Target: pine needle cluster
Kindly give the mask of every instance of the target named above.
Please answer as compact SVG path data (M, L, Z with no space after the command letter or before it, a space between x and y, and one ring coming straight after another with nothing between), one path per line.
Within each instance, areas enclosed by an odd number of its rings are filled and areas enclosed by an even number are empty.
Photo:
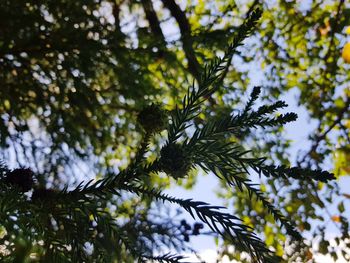
M195 117L201 112L204 100L217 91L224 73L228 68L233 55L242 42L253 30L262 12L258 9L251 13L248 19L239 29L222 57L215 59L204 68L199 84L190 87L182 102L171 114L168 126L164 125L164 112L153 106L144 111L139 116L140 122L146 133L135 158L126 169L116 174L108 174L103 179L80 183L74 190L57 190L37 187L33 178L18 181L18 176L28 177L29 170L22 170L22 175L9 170L3 165L0 169L0 225L6 233L1 245L2 251L0 255L2 262L19 262L30 256L40 262L131 262L135 260L142 262L185 262L181 255L169 254L159 255L156 248L170 244L166 239L177 233L173 226L157 225L141 215L136 215L122 222L114 215L104 210L104 205L112 198L120 198L126 195L135 196L141 200L175 204L191 215L195 220L199 220L213 232L230 241L237 250L249 253L252 262L278 262L279 260L249 226L244 225L241 219L230 213L223 207L202 202L168 195L153 186L146 183L151 174L165 173L174 179L185 177L191 169L200 168L207 172L211 172L230 186L237 186L240 191L246 191L250 197L261 201L264 207L281 225L292 238L301 239L300 235L291 222L278 210L248 177L253 170L261 176L287 178L299 180L314 180L324 182L334 179L334 175L325 171L303 169L298 167L275 166L267 163L264 157L255 158L239 142L228 139L243 130L259 127L281 126L296 119L296 115L292 113L275 115L277 111L285 107L285 103L281 101L254 110L253 105L258 98L261 88L254 88L246 105L239 113L221 117L196 128L192 125ZM164 128L167 132L166 142L152 163L147 158L149 138ZM195 130L190 137L187 132L190 129ZM87 243L91 245L91 252L87 251ZM31 190L32 194L23 193Z

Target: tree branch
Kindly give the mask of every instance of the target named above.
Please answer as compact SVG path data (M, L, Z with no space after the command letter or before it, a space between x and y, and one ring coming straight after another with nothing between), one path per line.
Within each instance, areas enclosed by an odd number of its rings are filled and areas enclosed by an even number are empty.
M147 19L149 23L150 29L151 27L152 32L157 39L161 45L165 45L165 38L160 26L160 22L159 21L156 13L153 7L151 0L141 0L142 5Z
M195 52L193 48L193 42L191 34L191 28L186 16L185 12L183 12L174 0L162 0L164 5L170 12L177 22L179 26L180 30L182 43L186 58L188 61L188 69L192 75L196 78L199 83L200 81L201 67L195 55Z
M298 165L300 165L304 162L305 162L307 157L311 155L311 153L315 152L316 151L318 147L320 142L326 139L328 133L332 131L334 127L341 124L344 114L348 112L350 105L350 98L347 98L347 99L344 106L338 113L335 120L333 122L323 133L320 133L314 137L314 142L310 149L303 157L299 162L298 160ZM321 129L319 126L319 130Z

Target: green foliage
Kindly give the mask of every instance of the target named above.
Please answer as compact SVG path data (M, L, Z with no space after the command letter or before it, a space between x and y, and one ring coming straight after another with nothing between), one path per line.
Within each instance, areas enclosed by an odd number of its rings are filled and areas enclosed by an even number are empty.
M136 114L146 105L161 101L162 96L169 96L168 86L159 80L159 72L178 62L171 62L171 57L160 65L155 59L156 55L146 49L135 47L129 43L133 40L124 34L117 23L111 23L103 13L108 3L113 7L115 1L87 1L2 1L0 5L1 25L0 41L1 99L0 140L4 159L12 158L10 149L16 148L14 159L22 166L28 166L28 162L32 164L32 169L43 174L49 174L54 183L60 184L59 178L66 176L62 171L62 167L73 176L77 177L77 167L71 163L82 161L97 173L104 169L110 158L122 158L119 154L111 149L135 140L137 136L130 128L130 123L135 124Z
M251 199L254 195L263 205L286 229L288 234L300 240L301 237L290 223L245 176L250 174L248 167L254 168L259 174L304 179L312 179L326 182L334 178L333 174L323 171L310 171L306 169L269 166L265 165L265 158L248 157L250 151L244 150L242 145L231 140L236 128L243 129L259 126L263 127L282 125L295 119L295 115L287 114L272 118L268 115L287 105L282 102L262 106L256 111L252 110L253 102L258 98L259 88L255 89L242 112L228 117L224 116L216 121L204 124L202 128L196 127L192 136L185 135L188 130L193 128L190 124L200 112L206 97L214 93L219 87L217 83L228 66L228 62L239 45L252 31L261 14L260 10L255 10L238 30L232 43L223 57L214 59L204 70L198 87L190 87L182 102L182 107L175 110L168 128L166 143L160 150L160 156L150 162L146 157L148 151L150 131L144 138L134 159L127 168L117 173L111 173L99 180L81 183L71 191L66 187L62 190L46 189L36 185L31 186L33 192L31 197L25 196L19 186L7 180L14 173L2 166L3 176L1 180L1 222L6 231L11 234L2 239L9 255L2 255L4 261L24 259L33 252L37 260L54 262L103 261L109 262L113 260L125 262L132 259L166 262L179 262L183 257L167 253L163 257L153 254L173 247L181 249L176 243L174 224L167 228L155 226L155 222L147 217L147 209L138 211L123 219L119 212L114 213L104 209L103 204L109 200L122 198L126 195L134 194L142 206L158 201L174 203L204 223L215 233L230 241L237 251L248 252L253 262L274 262L279 260L258 236L236 216L220 211L224 207L210 205L204 202L178 198L163 194L161 189L148 181L151 175L158 174L162 171L176 179L185 176L190 167L201 167L207 172L212 172L229 185L236 186L242 191L245 186ZM30 170L20 169L17 176L26 177ZM173 238L173 244L166 241ZM90 244L92 251L87 250Z
M134 1L66 1L2 1L0 5L0 23L3 29L0 33L0 99L0 159L16 161L15 167L31 167L36 179L18 180L22 168L11 171L2 167L1 222L6 232L17 236L0 239L13 252L8 261L22 261L29 255L46 260L62 262L68 258L111 262L113 258L123 262L131 262L136 258L172 262L179 261L179 257L162 250L166 248L183 251L186 239L179 230L176 219L160 215L152 199L171 183L192 185L195 180L195 168L213 172L227 189L220 194L234 204L234 214L259 234L263 233L267 246L285 260L309 260L313 253L330 254L336 259L335 247L326 238L327 229L332 222L338 227L337 246L349 247L346 203L349 199L334 182L323 184L334 177L321 169L333 156L336 175L348 175L349 143L349 70L339 52L347 40L343 30L349 23L349 4L345 1L312 1L305 5L300 1L274 1L261 3L264 11L256 32L242 47L242 41L252 31L259 13L253 11L260 1L190 1L182 5L171 0L162 1L162 6L148 0ZM311 147L298 153L298 165L289 169L291 161L286 151L291 144L280 136L283 125L297 118L293 113L277 114L287 104L277 99L289 90L298 90L298 101L319 124L310 134ZM140 114L150 103L163 104L165 111L145 125L140 120ZM242 95L257 76L251 73L260 70L264 73L260 88L256 87L241 111ZM235 253L228 252L233 236L223 235L225 254L243 261L240 250L251 250L237 243ZM179 37L165 34L166 23L175 18L179 28ZM166 133L154 134L167 126L164 112L171 112L171 122ZM95 240L93 254L88 256L85 247ZM255 177L248 177L253 171L260 175L261 187L257 186ZM197 80L186 93L189 83L188 72ZM225 214L212 208L206 215ZM85 177L97 180L78 185ZM33 187L32 197L22 193ZM294 259L284 248L293 248ZM255 109L254 105L260 98L262 107ZM78 237L82 240L77 244L68 243ZM303 235L308 237L306 241L300 240L299 230ZM82 221L85 225L78 232L76 228ZM333 203L336 211L328 210ZM209 58L213 58L211 63L203 63ZM311 227L316 221L321 227ZM225 227L217 223L220 231Z

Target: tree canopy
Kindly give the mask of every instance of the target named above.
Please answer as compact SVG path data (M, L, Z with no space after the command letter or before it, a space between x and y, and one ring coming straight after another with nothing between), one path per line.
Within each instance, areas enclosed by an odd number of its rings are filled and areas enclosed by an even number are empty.
M158 200L176 203L189 212L193 211L217 233L225 229L221 254L242 260L240 251L245 250L258 260L263 260L271 248L276 257L290 258L285 247L293 247L293 252L304 260L312 259L313 253L331 254L335 259L339 256L336 246L342 245L344 258L349 245L348 224L344 208L350 193L341 193L336 182L324 184L331 176L320 169L333 170L337 176L347 175L349 171L349 68L347 27L350 23L350 5L344 1L176 1L172 0L108 1L47 1L2 1L0 5L0 82L3 86L0 90L0 130L1 158L17 170L2 168L1 216L5 233L22 233L16 238L1 238L2 242L16 251L15 258L34 252L49 258L70 251L77 257L98 258L97 248L105 249L104 255L125 260L148 255L157 259L153 252L165 247L185 248L189 225L180 220L169 221L154 207ZM161 191L174 182L191 188L196 179L194 167L212 172L220 178L225 189L220 195L234 204L234 216L208 204L164 195ZM300 150L297 161L288 159L289 141L281 138L284 124L296 118L293 114L271 115L286 105L278 99L292 89L296 91L299 105L306 108L309 116L319 124L310 134L310 148ZM108 235L98 238L93 256L86 253L85 242L108 229ZM330 221L339 229L333 246L325 236ZM263 235L266 244L247 228L234 222L239 218ZM257 188L246 175L254 171L263 176ZM66 244L61 240L72 240L79 233L86 233L77 244ZM228 248L241 232L242 243L233 242L237 250L232 254ZM27 185L18 185L17 176L28 175ZM307 240L296 242L292 237L299 231ZM28 207L27 187L34 188ZM34 234L24 227L35 221ZM258 6L263 10L258 23L255 10ZM180 258L170 255L160 260L176 261ZM253 105L261 92L258 104L266 105L256 109ZM248 90L252 90L250 99L241 99ZM17 225L8 215L17 212ZM337 206L337 214L327 208L330 204ZM112 244L123 246L124 250L114 251ZM141 256L134 245L147 253ZM66 219L67 210L76 212ZM97 180L87 184L79 184L90 179ZM262 87L252 89L251 82ZM46 210L52 211L50 215L42 216ZM257 23L255 31L249 21ZM137 182L128 182L131 175ZM320 227L310 227L316 221ZM50 200L58 200L53 207ZM61 224L66 228L57 232ZM165 238L154 237L155 232ZM24 218L28 213L35 218ZM144 239L136 234L142 231ZM167 132L157 133L167 127ZM311 245L317 241L318 248Z

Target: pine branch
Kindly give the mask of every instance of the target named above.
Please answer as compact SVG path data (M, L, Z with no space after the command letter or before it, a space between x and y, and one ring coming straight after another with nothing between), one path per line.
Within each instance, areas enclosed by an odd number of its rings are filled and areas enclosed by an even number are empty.
M281 125L297 120L297 114L293 113L280 114L279 116L272 118L265 117L265 115L270 114L281 108L288 106L283 101L279 101L271 105L265 105L261 107L256 111L250 112L251 113L244 112L240 114L233 116L231 122L231 131L237 131L239 127L256 128L257 126L264 127L269 127Z
M297 239L301 238L300 234L296 231L294 226L282 215L280 211L275 208L266 198L262 192L258 189L253 187L256 185L252 183L250 179L243 177L249 173L244 163L236 162L238 163L233 162L228 156L226 159L222 158L213 158L212 156L208 158L198 158L198 162L203 168L203 166L213 172L218 178L223 179L231 186L237 186L240 191L247 190L251 199L255 196L258 200L262 202L263 206L267 209L269 213L273 215L275 220L280 222L283 227L287 230L287 233Z
M268 117L265 115L273 113L278 110L287 106L284 101L277 101L276 103L269 105L265 105L261 107L256 111L251 110L253 103L257 99L260 92L260 87L255 87L252 92L250 98L242 112L236 115L223 117L215 121L211 121L204 125L202 129L197 129L189 141L186 140L187 147L191 148L196 146L196 144L210 142L222 139L224 135L232 133L237 134L244 128L250 128L263 127L261 128L276 126L280 126L292 121L296 120L297 116L295 113L291 113L281 114L276 117Z
M239 218L233 215L219 211L225 207L217 206L213 206L207 203L199 201L194 201L191 199L183 199L172 197L157 190L129 185L124 189L133 192L139 195L145 195L150 196L158 200L165 201L178 204L188 212L195 220L195 214L203 222L207 224L211 229L213 231L225 237L229 237L231 241L235 244L237 248L242 249L250 253L251 256L259 262L273 262L273 258L270 256L271 251L267 249L264 243L252 232L250 227L244 225Z
M133 164L126 169L117 174L108 174L105 178L95 181L91 180L86 183L82 181L76 188L68 192L66 187L61 192L62 195L66 195L75 200L82 198L88 198L88 196L97 196L104 200L106 195L111 194L119 196L121 195L120 189L124 187L126 183L134 182L138 182L142 176L147 176L150 172L155 171L159 171L160 167L159 160L153 162L140 167L138 165L136 169L131 169Z
M246 157L250 152L243 149L240 145L224 140L234 133L238 133L243 129L259 127L280 126L296 119L296 114L289 113L271 117L276 111L287 106L282 100L269 105L264 105L256 110L252 108L260 93L260 87L254 88L246 105L239 114L226 116L216 121L211 121L195 131L192 137L181 143L176 143L200 111L202 103L218 89L229 68L233 54L243 41L253 30L262 12L258 9L253 11L245 23L241 25L223 57L212 60L204 69L197 85L193 84L188 90L180 108L176 108L172 116L172 122L168 129L168 140L160 152L160 157L148 165L144 157L148 149L149 135L163 127L163 121L158 121L159 127L148 126L147 120L158 120L148 116L146 111L138 117L146 134L135 157L126 169L118 174L109 174L103 179L80 184L72 191L34 188L31 200L27 200L23 194L34 186L30 173L26 174L28 180L19 180L16 170L10 171L0 163L0 191L3 196L0 200L0 220L13 234L20 233L25 236L29 236L31 240L45 240L46 259L57 257L59 261L66 256L62 251L67 252L67 244L73 245L69 255L74 262L88 257L84 252L84 243L95 237L94 245L98 254L109 253L106 241L122 248L134 258L170 263L179 262L183 257L176 255L166 254L162 256L153 256L154 229L136 225L140 220L131 220L123 226L101 207L101 203L107 202L112 196L121 197L124 191L141 196L147 196L155 200L177 204L188 212L193 218L197 217L209 226L211 230L230 240L239 250L248 252L254 262L275 262L273 254L253 232L249 226L244 225L238 217L222 211L224 207L211 205L204 202L178 198L167 195L158 190L146 188L142 180L152 172L163 171L175 179L181 178L196 164L208 172L212 171L215 175L224 180L231 186L237 186L240 191L247 190L250 198L255 197L291 236L300 239L300 235L278 209L274 207L264 195L247 177L250 167L260 175L284 178L311 179L326 182L335 178L333 174L319 170L308 170L296 167L288 168L284 166L264 165L265 158L256 158ZM149 1L143 1L144 5L155 14ZM52 220L56 221L58 226L64 229L53 230ZM15 225L9 214L20 219ZM91 215L96 225L90 226ZM102 233L102 237L94 235ZM163 111L158 111L160 117ZM21 170L23 176L25 169ZM134 231L134 235L128 231Z
M250 95L250 98L247 103L243 111L243 115L245 113L247 113L251 110L254 103L258 98L261 92L261 87L254 87Z
M282 227L284 227L289 235L298 240L302 240L302 236L301 235L296 229L294 224L290 224L292 223L272 204L267 199L261 191L261 190L251 187L254 185L252 184L244 184L247 188L249 195L251 198L254 196L259 200L268 211L274 218L275 221L279 221Z
M334 180L335 178L334 174L327 171L319 170L304 169L299 167L293 167L289 168L283 165L279 166L269 165L258 165L252 164L251 167L260 175L262 174L268 177L271 176L277 178L292 178L302 180L313 180L322 182L326 183L331 180Z
M249 179L242 177L244 175L249 173L247 166L251 167L260 175L287 178L291 177L297 179L301 179L316 180L324 182L335 178L333 174L325 171L304 169L296 167L288 168L284 166L267 166L263 164L266 158L242 158L247 152L242 150L240 151L238 146L234 146L231 144L223 144L218 142L214 142L211 144L212 148L206 148L208 145L203 144L203 148L195 150L197 156L194 157L195 162L206 170L210 170L218 177L225 180L229 185L236 185L243 192L243 187L247 189L250 197L254 196L263 203L264 207L274 216L275 220L280 222L290 235L297 239L301 238L300 234L296 231L294 226L265 198L260 190L253 187L254 186Z
M261 15L261 11L257 8L248 19L238 30L237 34L227 49L223 57L219 58L218 57L213 60L207 65L205 67L201 76L200 86L196 89L194 83L188 90L182 102L182 109L176 108L172 117L172 123L167 131L169 132L168 139L169 143L175 142L182 134L188 126L186 123L195 117L200 108L200 104L209 96L217 90L220 86L212 86L220 77L229 65L230 58L238 46L242 45L242 41L252 32L257 22Z
M185 258L182 256L171 254L170 253L160 256L154 256L142 255L141 258L144 258L148 260L155 261L162 263L180 263L180 259L181 260Z

